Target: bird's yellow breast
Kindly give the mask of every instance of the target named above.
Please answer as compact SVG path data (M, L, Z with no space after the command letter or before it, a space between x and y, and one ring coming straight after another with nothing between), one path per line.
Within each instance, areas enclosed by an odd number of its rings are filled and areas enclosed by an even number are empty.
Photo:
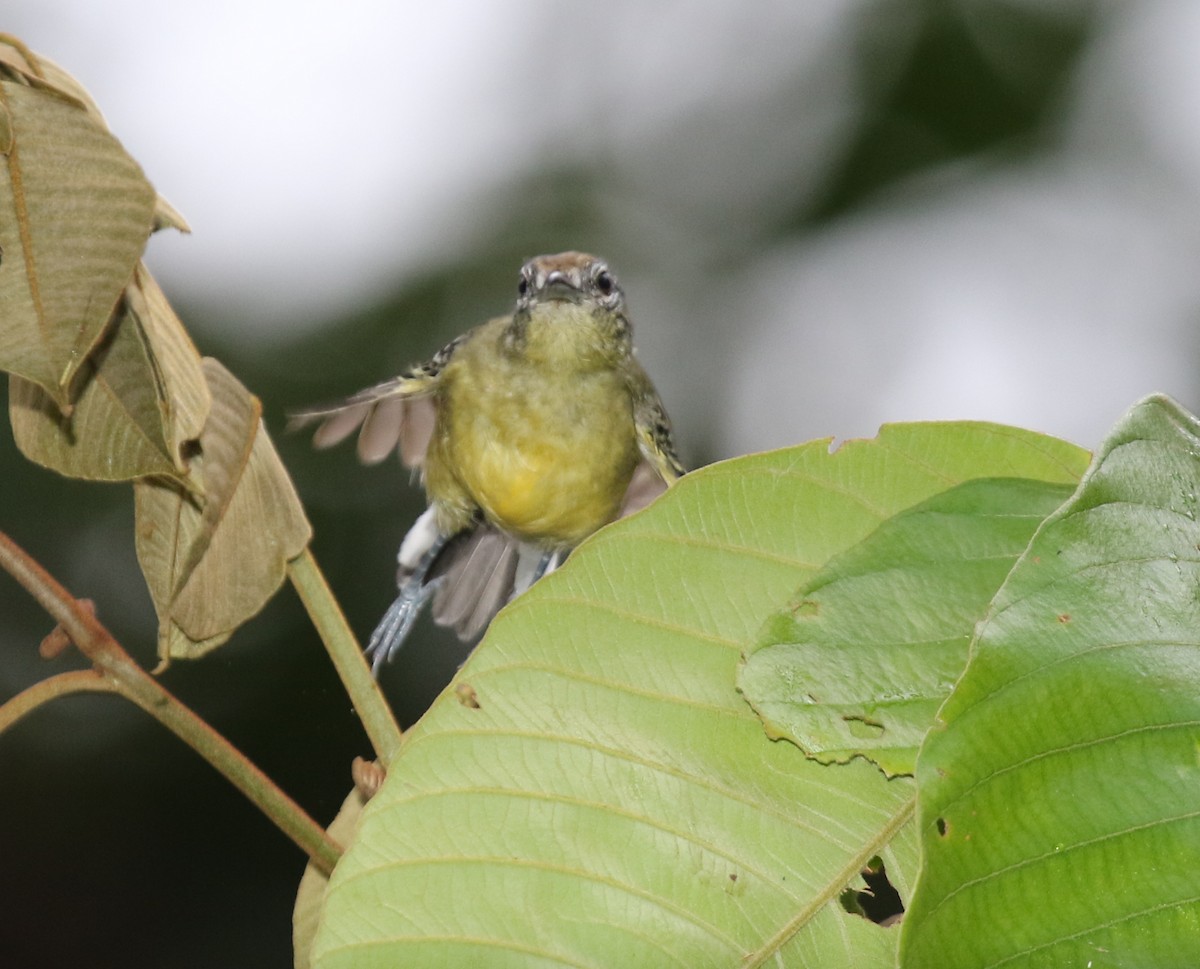
M618 440L601 449L604 442L594 439L590 447L573 451L534 440L517 438L511 435L488 436L467 444L476 450L477 460L463 463L463 480L490 520L523 537L555 544L574 544L616 516L632 467L616 447Z
M492 523L525 539L552 546L572 546L616 516L638 457L632 405L626 380L618 368L549 366L524 358L507 358L481 339L443 372L438 404L438 421L426 465L426 487L432 501L451 508L477 506Z

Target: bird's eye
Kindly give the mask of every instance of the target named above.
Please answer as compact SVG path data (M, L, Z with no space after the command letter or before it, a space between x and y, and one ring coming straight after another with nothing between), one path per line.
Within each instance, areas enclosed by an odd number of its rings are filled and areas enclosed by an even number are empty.
M595 276L595 286L601 294L606 296L611 295L615 288L615 281L609 272L603 270Z
M523 276L519 279L518 288L518 296L523 297L528 293L529 285L527 278Z

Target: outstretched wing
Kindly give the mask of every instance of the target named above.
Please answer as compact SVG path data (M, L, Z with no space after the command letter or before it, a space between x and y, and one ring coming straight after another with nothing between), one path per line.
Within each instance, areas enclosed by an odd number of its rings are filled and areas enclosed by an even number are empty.
M405 466L415 468L422 464L433 430L436 414L433 396L441 372L466 335L457 338L437 353L430 361L412 368L396 377L360 391L340 402L291 413L288 428L289 432L318 423L313 439L314 447L325 448L336 445L358 430L357 454L364 464L373 464L382 461L398 447Z

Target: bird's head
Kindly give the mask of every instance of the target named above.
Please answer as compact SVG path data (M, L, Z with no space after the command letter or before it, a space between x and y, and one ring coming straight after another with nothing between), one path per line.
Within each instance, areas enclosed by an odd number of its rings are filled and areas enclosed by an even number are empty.
M510 349L539 356L567 360L575 356L579 365L590 365L593 361L608 362L625 357L632 351L630 326L626 313L624 292L605 260L586 253L569 251L531 258L521 268L516 306L505 340Z
M536 305L558 301L582 305L590 303L609 312L623 313L625 299L624 294L616 278L604 260L586 253L570 251L562 253L533 257L522 266L518 284L517 311L528 310Z

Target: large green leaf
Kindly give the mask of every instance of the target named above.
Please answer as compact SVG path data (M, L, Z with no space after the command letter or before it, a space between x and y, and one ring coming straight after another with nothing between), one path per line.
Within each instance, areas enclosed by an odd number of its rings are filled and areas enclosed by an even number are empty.
M904 966L916 967L1141 967L1191 969L1200 964L1200 757L1200 423L1161 396L1136 405L1109 437L1073 499L1044 523L992 605L973 647L970 665L940 714L918 761L925 860L917 895L905 922Z
M302 876L293 911L293 935L294 969L310 969L312 943L323 913L325 896L328 885L328 875L320 869L310 860ZM356 786L345 799L339 812L326 828L326 834L338 844L343 845L350 843L358 826L366 797Z
M939 707L963 669L974 628L1040 522L1071 494L1070 484L1007 478L973 480L948 490L895 516L857 545L837 557L802 587L790 606L775 616L740 673L740 687L774 734L789 738L823 763L866 755L890 774L912 773L918 748Z
M408 735L380 793L366 807L358 837L333 873L312 962L321 969L396 966L713 966L758 965L877 967L894 965L897 933L846 912L838 899L872 858L879 857L904 898L911 893L916 861L910 822L914 788L910 778L887 779L865 760L826 767L789 744L772 742L734 685L737 663L762 623L812 572L900 510L969 478L1000 475L1072 482L1083 469L1078 448L1037 435L989 424L893 426L831 454L825 441L721 464L686 477L648 510L598 533L564 567L504 611L448 691Z
M139 167L105 127L94 107L63 91L59 75L48 81L15 48L0 58L0 282L0 367L40 385L61 410L70 410L73 380L100 338L142 252L158 211L156 194Z

